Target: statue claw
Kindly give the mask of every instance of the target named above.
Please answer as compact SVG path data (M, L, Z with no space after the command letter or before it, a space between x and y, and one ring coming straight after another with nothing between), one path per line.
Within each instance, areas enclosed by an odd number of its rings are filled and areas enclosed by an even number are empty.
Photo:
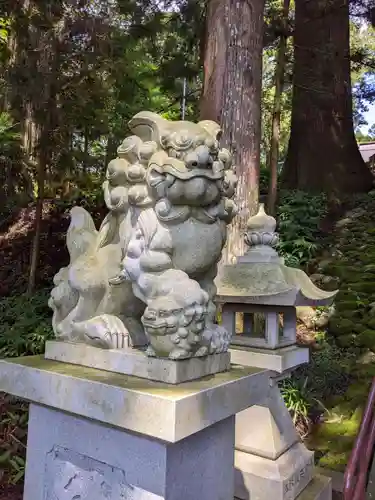
M180 348L175 348L177 349L172 350L169 355L169 359L175 360L186 359L190 358L192 355L192 353L184 349Z
M146 352L146 355L150 357L155 357L157 356L155 351L151 345L148 345L148 346L145 352Z
M118 318L111 315L104 314L93 318L89 320L75 324L76 331L80 333L80 337L86 339L87 343L96 346L109 349L123 349L129 347L129 335L127 330L122 321Z
M119 275L109 279L108 281L110 285L120 285L127 281L129 281L129 278L126 272L125 271L119 274Z

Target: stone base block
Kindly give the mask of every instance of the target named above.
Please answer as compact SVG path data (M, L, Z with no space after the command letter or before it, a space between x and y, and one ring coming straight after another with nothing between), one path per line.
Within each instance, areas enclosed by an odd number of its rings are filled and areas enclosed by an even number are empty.
M236 450L275 461L295 444L301 442L296 430L293 421L281 395L278 387L275 385L270 387L268 393L263 400L249 408L240 412L236 416L236 433L235 446Z
M297 498L297 500L332 500L332 482L330 478L316 474L312 480L309 484Z
M252 366L277 372L278 373L283 373L309 361L309 349L296 346L296 345L273 350L256 348L254 347L236 346L231 344L231 348L230 350L232 363L247 366Z
M269 381L269 372L233 365L229 371L199 380L178 385L172 385L45 359L41 356L30 356L0 361L0 390L29 401L116 427L164 441L174 443L186 438L259 402L267 389Z
M59 411L32 404L30 410L24 500L126 500L233 500L234 488L233 461L234 417L230 417L177 443L167 443L131 433Z
M173 360L148 357L144 352L132 348L107 350L83 344L58 341L50 341L46 343L45 358L52 360L99 369L171 384L178 384L229 370L231 358L229 352L184 360Z
M314 454L308 450L302 443L297 443L275 461L235 450L235 496L242 500L295 500L297 496L301 493L311 480L313 476L314 466Z
M31 402L28 436L24 500L234 500L234 462L235 414L260 400L269 385L269 372L233 365L229 371L196 381L173 385L45 359L41 355L0 361L0 390Z

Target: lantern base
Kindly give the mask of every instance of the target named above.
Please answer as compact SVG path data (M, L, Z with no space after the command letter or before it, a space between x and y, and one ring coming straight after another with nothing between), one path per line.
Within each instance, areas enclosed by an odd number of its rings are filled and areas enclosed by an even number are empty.
M230 354L231 352L231 362L234 364L238 364L244 366L252 366L258 368L270 370L279 373L283 373L291 370L309 361L309 348L302 348L295 345L273 350L250 347L231 345Z

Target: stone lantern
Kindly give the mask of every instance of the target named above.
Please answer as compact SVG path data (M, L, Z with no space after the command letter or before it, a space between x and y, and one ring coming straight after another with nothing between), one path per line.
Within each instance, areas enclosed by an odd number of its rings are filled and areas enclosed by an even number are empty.
M294 368L309 361L309 350L296 345L296 306L322 306L331 304L337 292L328 292L318 289L303 271L288 267L275 249L279 239L276 231L276 220L265 213L264 206L260 205L259 213L249 219L245 239L249 249L235 264L225 266L216 281L218 290L217 301L222 305L222 324L233 333L231 348L231 363L270 370L270 386L256 405L237 414L235 434L235 497L242 500L331 500L332 493L331 480L314 472L314 453L306 448L298 436L292 419L285 405L278 386L279 381L289 376ZM236 313L243 313L243 333L236 335Z
M232 362L241 363L243 349L247 352L246 357L251 359L252 366L270 369L281 373L298 365L308 361L308 350L296 347L296 306L322 306L331 304L338 291L328 292L317 288L303 270L286 266L283 258L279 256L275 248L279 240L276 230L276 220L265 213L263 203L257 214L249 219L245 236L245 241L249 248L245 255L238 258L236 264L225 266L217 280L218 293L217 300L222 307L222 322L225 327L234 333L231 344ZM236 313L243 313L243 333L236 335Z

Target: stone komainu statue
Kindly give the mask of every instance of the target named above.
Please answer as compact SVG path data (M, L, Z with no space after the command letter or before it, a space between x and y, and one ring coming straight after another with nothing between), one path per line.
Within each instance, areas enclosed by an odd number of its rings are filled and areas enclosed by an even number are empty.
M104 348L147 347L147 355L181 359L227 351L231 334L214 323L215 307L213 300L216 291L214 280L223 247L226 241L226 227L237 213L233 199L236 183L229 151L219 148L219 126L212 121L192 122L170 122L151 112L140 112L130 122L129 127L134 135L126 138L118 149L118 157L109 163L103 188L105 201L109 211L98 232L90 215L83 208L75 207L71 209L71 222L66 236L71 263L56 274L49 304L53 311L53 326L56 337L62 340L85 343Z

